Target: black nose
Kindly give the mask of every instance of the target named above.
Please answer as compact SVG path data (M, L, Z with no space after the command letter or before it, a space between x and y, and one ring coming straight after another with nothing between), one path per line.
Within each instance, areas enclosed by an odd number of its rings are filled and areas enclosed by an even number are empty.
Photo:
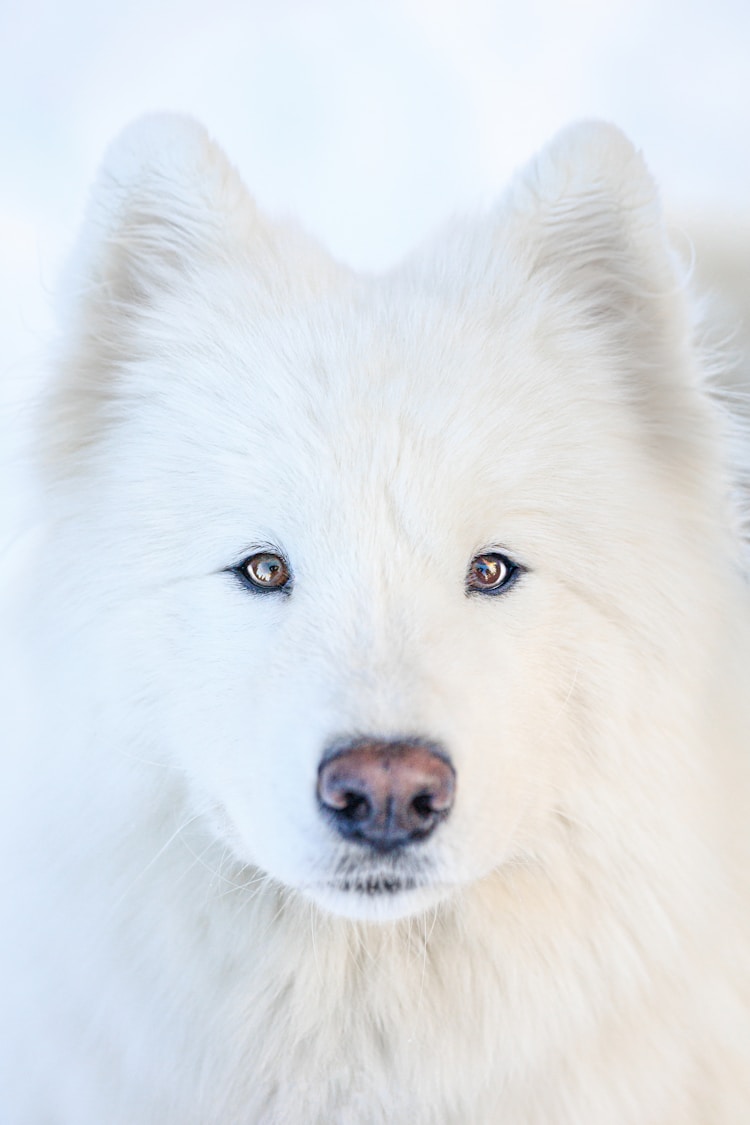
M418 740L385 741L360 739L324 757L319 769L317 792L321 807L341 837L363 843L378 851L388 851L428 837L439 822L447 817L453 804L455 788L455 771L445 755L429 744Z

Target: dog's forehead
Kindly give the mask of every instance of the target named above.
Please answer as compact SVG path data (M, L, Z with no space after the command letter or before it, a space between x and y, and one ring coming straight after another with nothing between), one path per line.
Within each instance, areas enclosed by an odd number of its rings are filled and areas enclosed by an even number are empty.
M301 316L289 316L284 325L268 325L261 338L267 359L260 376L265 386L253 389L255 409L248 414L250 425L277 420L276 435L281 449L293 446L298 460L308 451L320 470L358 472L365 478L412 476L413 462L423 454L434 467L434 477L443 483L467 473L477 483L484 479L493 484L523 475L563 471L567 460L575 472L580 465L581 442L596 443L596 411L607 408L606 395L592 397L590 379L578 377L587 369L587 356L572 365L556 354L555 344L534 321L490 304L467 307L451 295L447 298L381 285L354 300L324 305ZM284 388L284 405L277 400L279 388Z
M611 428L596 422L607 403L593 399L585 380L586 356L579 365L561 362L551 341L534 319L488 301L471 305L455 295L382 282L354 286L345 294L290 308L264 310L263 316L230 317L218 306L183 320L185 329L171 359L171 380L181 382L181 393L161 396L149 428L160 435L159 442L148 441L149 459L168 458L169 479L194 479L193 502L203 498L208 509L230 502L238 511L259 513L270 530L289 517L289 508L327 528L367 513L374 525L397 522L404 528L440 524L446 511L466 513L467 524L487 525L486 512L564 504L565 497L593 491L606 473L582 472L581 447L588 446L587 467L610 456ZM196 433L196 410L202 420Z

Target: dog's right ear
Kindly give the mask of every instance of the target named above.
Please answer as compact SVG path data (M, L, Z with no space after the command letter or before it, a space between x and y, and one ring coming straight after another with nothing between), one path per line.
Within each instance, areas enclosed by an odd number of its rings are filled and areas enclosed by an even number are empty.
M64 306L65 320L92 329L91 317L104 316L105 320L144 305L155 291L164 291L193 271L200 270L211 257L232 256L233 246L246 245L260 219L236 171L198 123L185 116L163 114L142 118L126 128L107 150L94 187L82 232L63 278L60 297Z
M164 114L144 118L127 127L108 150L95 183L80 237L58 289L60 335L55 361L57 375L47 400L49 433L44 443L56 472L82 464L81 455L122 418L133 398L161 393L166 378L187 377L195 367L189 341L197 314L203 314L203 346L208 325L216 325L227 300L236 300L236 320L245 324L261 311L338 286L343 270L314 242L288 223L277 224L258 211L234 168L200 125L185 116Z
M43 443L56 472L78 465L82 454L124 413L120 407L134 381L129 366L151 356L157 359L149 387L156 389L166 374L158 356L172 353L190 331L194 310L216 299L220 275L237 267L243 272L242 292L248 315L288 270L284 231L260 214L233 167L199 124L184 116L164 114L142 118L125 129L107 151L95 183L79 239L58 286L59 340L56 357L57 377L51 387L45 416L50 430ZM168 312L157 316L155 310L166 305ZM305 272L297 257L296 274ZM304 277L317 276L311 266Z

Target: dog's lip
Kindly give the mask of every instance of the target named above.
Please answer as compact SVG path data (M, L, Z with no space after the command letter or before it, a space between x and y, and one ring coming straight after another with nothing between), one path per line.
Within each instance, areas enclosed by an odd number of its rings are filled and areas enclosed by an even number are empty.
M379 858L353 856L349 854L341 858L326 882L327 889L340 893L363 895L371 897L395 895L416 890L430 882L431 864L425 864L423 858L415 862L414 857L406 857L398 855Z
M370 874L357 875L353 874L337 880L331 880L326 884L328 889L341 893L349 894L353 893L373 897L379 895L393 895L418 889L422 884L411 876L399 876L392 873Z

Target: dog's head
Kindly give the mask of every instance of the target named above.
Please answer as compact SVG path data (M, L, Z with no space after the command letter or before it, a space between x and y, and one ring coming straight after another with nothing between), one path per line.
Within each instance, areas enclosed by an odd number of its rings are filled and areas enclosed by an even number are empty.
M60 531L59 560L71 571L84 549L90 617L112 638L107 690L124 703L150 752L187 777L193 801L238 858L340 914L379 919L412 913L508 864L539 862L581 816L608 827L611 760L624 737L636 749L618 784L629 787L666 654L657 639L669 628L671 652L679 641L680 609L716 556L721 484L710 419L694 375L687 312L647 172L627 141L610 126L583 125L561 135L515 182L494 214L453 227L389 276L357 279L296 231L261 218L227 162L196 125L170 118L146 120L125 133L106 160L69 278L68 331L44 452L70 536Z

